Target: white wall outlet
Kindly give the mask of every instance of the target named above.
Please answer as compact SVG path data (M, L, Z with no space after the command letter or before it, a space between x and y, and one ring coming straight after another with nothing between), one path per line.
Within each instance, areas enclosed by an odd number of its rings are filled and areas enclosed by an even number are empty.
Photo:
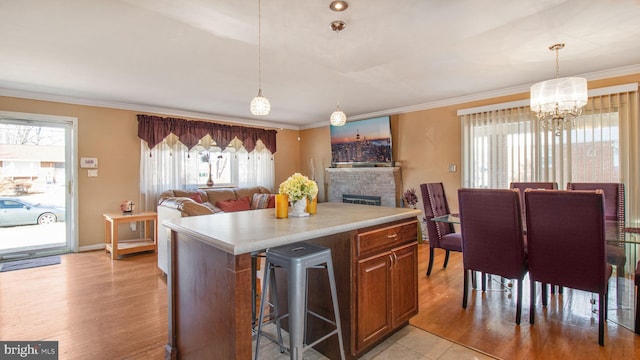
M450 164L448 167L448 172L453 173L455 173L457 170L457 165L455 164Z
M98 177L98 170L96 169L89 169L88 172L88 177Z

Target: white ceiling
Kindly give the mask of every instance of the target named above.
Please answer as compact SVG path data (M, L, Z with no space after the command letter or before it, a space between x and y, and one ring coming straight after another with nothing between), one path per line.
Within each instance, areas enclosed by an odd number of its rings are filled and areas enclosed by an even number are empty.
M167 114L196 114L206 117L291 128L306 128L326 123L338 100L350 119L399 112L483 96L526 91L532 83L555 77L555 55L547 47L560 41L567 45L560 53L560 76L584 76L589 79L640 72L640 1L636 0L349 0L349 10L338 14L328 9L330 0L262 0L262 90L273 106L268 117L251 116L248 104L258 91L258 0L0 0L0 95L60 99L71 102L108 105L139 110L161 109ZM348 27L338 35L329 29L329 22L342 19ZM340 55L339 95L337 91L336 44Z

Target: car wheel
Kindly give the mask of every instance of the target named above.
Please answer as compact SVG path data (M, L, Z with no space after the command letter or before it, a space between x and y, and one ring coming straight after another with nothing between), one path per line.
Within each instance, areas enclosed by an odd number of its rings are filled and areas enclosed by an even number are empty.
M40 215L37 220L38 224L48 224L55 223L57 220L57 218L55 214L51 213L44 213Z

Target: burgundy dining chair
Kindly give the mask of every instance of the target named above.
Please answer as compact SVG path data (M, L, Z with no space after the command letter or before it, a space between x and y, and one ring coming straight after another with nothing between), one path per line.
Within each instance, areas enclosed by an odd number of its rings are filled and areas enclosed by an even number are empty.
M524 193L526 189L538 189L553 190L557 190L558 188L557 182L510 182L510 189L518 189L520 193L520 202L522 213L522 218L524 223L526 218L524 197Z
M600 189L604 192L605 222L606 246L607 262L616 267L617 287L617 304L620 305L624 296L622 293L624 280L626 273L625 268L627 260L625 253L624 244L619 241L624 241L625 211L625 188L624 183L585 183L569 182L567 185L567 190L595 190Z
M611 265L607 264L605 250L604 194L600 191L525 190L525 196L527 236L528 240L527 245L530 285L530 323L534 325L536 290L535 282L555 284L566 287L599 294L599 330L598 341L600 345L604 346L604 327L606 318L608 281L611 274Z
M557 190L558 186L557 182L510 182L510 189L518 189L520 193L520 202L522 214L522 219L523 223L526 223L526 217L524 196L525 190L530 189ZM551 284L551 294L555 293L555 285ZM558 287L558 291L561 295L563 291L562 287ZM546 288L546 284L543 284L544 288L543 295L546 295ZM525 237L525 251L526 249L526 235ZM546 307L546 302L544 304ZM546 300L546 296L544 297Z
M527 272L519 190L494 189L458 189L464 269L463 294L463 308L467 308L469 271L479 271L490 274L498 275L504 278L517 280L516 324L520 324L522 304L523 279Z
M439 248L445 250L445 258L443 268L446 268L449 258L449 252L452 251L462 252L462 239L461 234L455 232L454 226L450 223L438 222L431 221L435 217L450 214L450 211L442 183L425 183L420 185L421 193L423 201L426 224L430 249L430 254L428 268L425 276L430 276L432 270L434 257L434 249Z

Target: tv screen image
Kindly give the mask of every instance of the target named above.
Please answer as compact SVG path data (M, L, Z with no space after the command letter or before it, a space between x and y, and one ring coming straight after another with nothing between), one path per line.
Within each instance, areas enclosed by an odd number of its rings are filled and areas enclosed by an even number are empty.
M330 126L331 140L332 166L349 164L351 165L374 166L392 166L392 149L390 119L388 116L348 122L343 126Z

